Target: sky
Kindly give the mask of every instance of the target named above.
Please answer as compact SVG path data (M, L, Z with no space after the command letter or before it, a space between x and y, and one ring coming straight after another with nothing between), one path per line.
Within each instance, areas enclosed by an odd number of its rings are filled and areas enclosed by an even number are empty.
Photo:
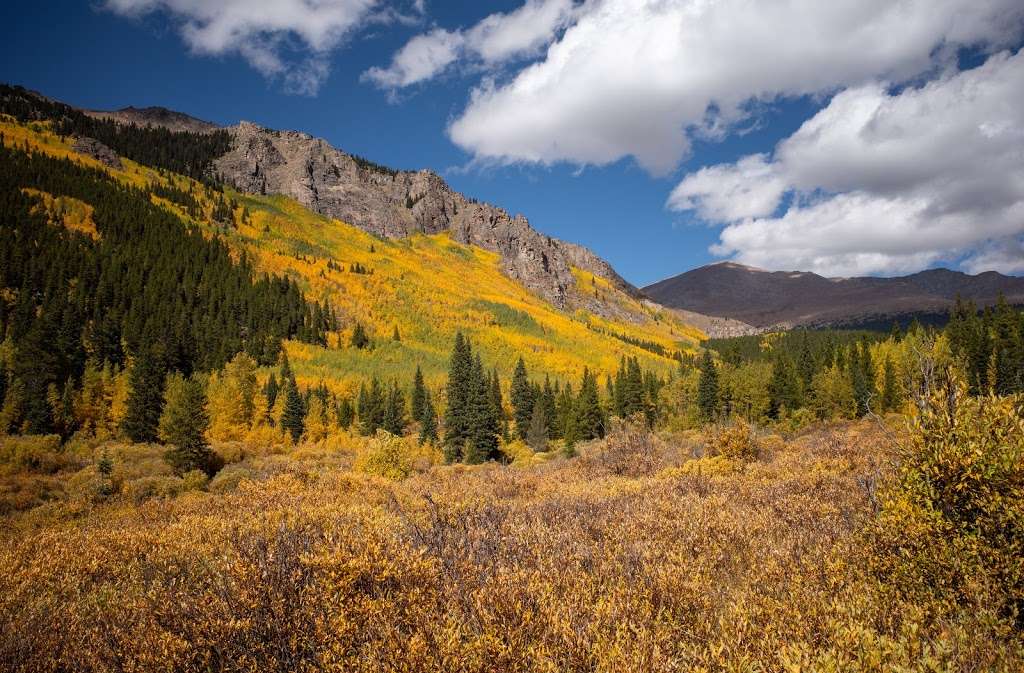
M54 0L34 3L3 3L4 40L0 42L0 81L25 86L77 106L94 109L160 105L224 125L245 121L308 132L343 150L400 169L435 169L458 191L528 217L535 229L591 247L638 287L713 261L732 260L767 269L813 271L827 276L900 275L942 265L972 273L988 270L1024 275L1024 4L1017 0L514 0L467 2L409 0Z

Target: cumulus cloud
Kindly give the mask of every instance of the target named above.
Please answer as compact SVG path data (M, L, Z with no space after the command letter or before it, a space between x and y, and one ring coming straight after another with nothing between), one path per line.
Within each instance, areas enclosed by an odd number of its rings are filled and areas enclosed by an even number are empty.
M364 78L382 88L393 90L429 80L443 72L459 59L487 67L493 67L514 59L535 54L552 40L558 30L566 25L573 12L573 0L528 0L520 8L508 13L496 13L488 16L467 30L450 31L437 29L414 37L395 54L387 68L375 67L364 72Z
M314 96L329 73L328 54L357 28L374 19L377 0L106 0L104 7L120 15L141 16L156 12L166 12L178 21L181 36L193 53L204 55L239 54L265 76L280 79L288 92ZM296 59L291 56L296 52L303 54Z
M924 85L893 92L878 83L843 90L792 135L778 144L771 159L760 153L734 163L709 167L686 176L668 199L669 208L694 211L703 219L727 224L713 252L764 268L810 270L832 275L915 271L939 261L959 261L966 271L993 269L1016 274L1024 269L1024 104L1024 52L994 54L981 67L941 77ZM783 213L778 213L787 193L793 197Z
M631 155L652 174L671 171L688 151L690 132L721 132L745 117L751 100L770 101L782 96L826 93L882 78L900 83L933 70L962 44L992 48L1009 45L1020 36L1024 7L1018 0L781 0L754 3L744 0L591 0L572 12L571 24L547 50L543 59L526 67L504 85L485 81L473 91L467 109L449 126L450 139L482 161L595 164L603 165Z

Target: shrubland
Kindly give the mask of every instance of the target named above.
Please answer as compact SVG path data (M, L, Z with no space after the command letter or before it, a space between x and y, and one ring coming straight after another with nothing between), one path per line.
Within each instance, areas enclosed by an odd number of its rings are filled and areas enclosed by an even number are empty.
M930 387L915 417L842 421L784 438L740 423L681 433L650 431L642 418L613 422L605 438L578 444L573 459L552 450L543 459L474 466L444 465L440 452L388 433L277 447L230 463L212 480L171 474L155 446L97 446L111 460L109 495L95 489L97 458L58 469L66 498L7 518L0 561L0 660L6 670L548 670L552 671L743 670L1019 670L1024 661L1021 615L1024 433L1021 398L972 398L952 374ZM4 458L25 453L5 448Z

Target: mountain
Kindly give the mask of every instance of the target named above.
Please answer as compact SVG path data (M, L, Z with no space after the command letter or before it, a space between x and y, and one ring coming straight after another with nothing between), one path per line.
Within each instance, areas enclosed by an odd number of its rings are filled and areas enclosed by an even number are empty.
M20 264L18 274L0 275L0 329L10 315L32 323L34 296L66 296L72 287L91 313L97 313L87 290L121 270L128 255L135 261L127 270L133 284L144 283L158 264L163 278L200 273L203 265L166 253L177 246L166 233L150 232L135 213L162 220L164 228L224 246L235 263L258 295L245 310L234 311L205 284L126 296L99 333L94 317L68 318L69 329L83 334L67 342L87 346L100 337L114 362L123 360L137 335L166 335L170 327L162 317L193 310L191 303L212 313L182 337L190 350L181 357L203 371L245 347L269 361L273 339L251 344L253 331L276 329L302 387L325 385L340 393L353 393L371 377L405 383L419 364L429 385L442 382L456 331L468 336L485 363L507 376L521 355L532 373L575 382L585 367L602 376L614 373L623 357L637 358L644 369L665 375L678 369L681 356L695 352L704 334L643 296L589 250L536 233L524 219L453 192L435 173L392 171L335 149L305 134L273 131L247 124L206 132L174 131L158 123L169 117L158 114L150 125L123 118L98 118L15 87L0 87L0 136L8 160L24 177L9 185L12 201L41 220L48 247L71 246L80 262L55 279L32 276L48 269L33 246L21 251L19 212L10 212L11 258ZM278 329L266 317L263 277L289 282L289 323ZM66 367L77 382L84 357L76 345ZM352 337L357 327L370 335L370 347L355 347ZM39 175L72 175L74 190ZM127 248L147 236L145 260ZM45 158L62 162L41 172L32 165ZM233 279L227 268L217 268L217 278ZM206 343L214 343L217 353L206 355ZM117 198L116 209L105 202Z
M221 127L213 123L198 119L189 115L157 106L138 108L130 106L114 111L82 110L85 114L95 119L110 120L126 124L135 124L140 126L165 128L177 132L208 133L215 131Z
M944 269L932 269L906 276L889 278L869 277L830 278L807 272L767 271L731 262L722 262L701 267L644 287L642 292L664 306L739 320L761 329L800 326L810 327L856 325L918 313L945 313L957 295L983 306L994 303L1001 292L1012 303L1024 303L1024 278L1007 276L991 271L975 275Z
M523 215L512 216L501 208L476 201L452 190L440 176L429 170L397 171L335 149L323 140L301 132L272 130L244 121L228 130L232 138L231 150L214 161L214 170L223 181L246 194L286 194L316 213L347 222L382 238L404 238L414 233L433 234L446 231L457 241L499 253L505 273L560 308L584 308L607 316L611 308L578 291L572 271L574 267L603 278L625 293L635 295L637 290L620 277L609 264L582 246L566 243L535 231ZM620 311L616 317L629 318Z

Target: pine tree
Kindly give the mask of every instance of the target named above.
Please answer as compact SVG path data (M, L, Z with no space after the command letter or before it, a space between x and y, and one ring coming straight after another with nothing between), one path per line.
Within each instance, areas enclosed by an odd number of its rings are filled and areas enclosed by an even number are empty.
M697 393L697 404L700 417L702 421L709 422L717 418L719 411L719 392L718 371L710 352L706 349L703 355Z
M306 405L296 386L294 380L290 378L284 386L285 402L281 420L281 426L291 437L293 442L298 442L305 430Z
M164 402L164 393L165 374L160 349L155 347L140 349L129 371L128 383L129 389L126 412L121 428L129 438L136 442L155 442L158 437L158 429Z
M513 409L513 417L515 424L516 436L522 440L526 439L533 411L534 401L533 389L528 379L527 373L523 359L519 357L513 375L511 383L510 398Z
M390 388L387 397L384 413L381 424L382 429L394 435L399 436L403 434L406 422L405 404L404 397L401 390L397 384L393 383Z
M447 461L452 462L463 458L463 450L470 435L470 414L468 410L472 383L472 348L459 331L456 335L450 362L447 386L447 405L445 411L444 453Z
M394 328L392 336L392 341L397 342L401 342L401 338L397 324Z
M417 422L421 421L423 414L423 408L427 395L422 372L418 365L414 376L413 387L411 395L411 412L413 420Z
M337 418L338 426L343 430L347 430L351 427L355 417L355 412L351 400L347 395L340 400L337 406Z
M370 343L369 337L360 323L356 323L350 340L350 345L355 348L360 349L364 349L368 347Z
M223 465L217 455L209 449L205 435L209 425L209 418L206 411L205 383L193 376L187 379L179 374L171 374L166 383L166 401L159 423L159 438L171 447L164 456L178 475L194 470L200 470L212 477Z
M271 372L267 381L263 389L263 393L267 401L267 409L273 408L279 391L279 386L274 372Z
M420 427L419 444L436 442L438 438L438 431L437 414L429 393L427 393L421 408L421 414L419 418Z
M800 383L792 360L785 351L780 351L775 360L768 389L770 398L768 414L771 419L778 419L783 409L793 411L800 407Z
M546 451L548 439L547 421L543 404L534 404L534 408L527 437L527 444L536 452Z
M469 420L469 428L468 439L472 454L463 458L468 463L485 461L498 458L498 438L499 430L488 378L483 368L479 354L477 354L470 370L471 392L468 401L467 413Z
M550 378L546 376L541 398L545 418L547 425L547 437L553 440L562 438L558 421L558 416L556 406L556 398L555 391L550 382Z
M510 439L508 433L508 427L500 381L498 374L496 370L492 370L490 381L490 397L493 420L496 425L499 434L506 442Z
M359 402L358 414L360 425L360 434L367 436L373 435L379 429L383 427L387 410L388 399L382 386L377 378L373 377L368 389L361 390Z

